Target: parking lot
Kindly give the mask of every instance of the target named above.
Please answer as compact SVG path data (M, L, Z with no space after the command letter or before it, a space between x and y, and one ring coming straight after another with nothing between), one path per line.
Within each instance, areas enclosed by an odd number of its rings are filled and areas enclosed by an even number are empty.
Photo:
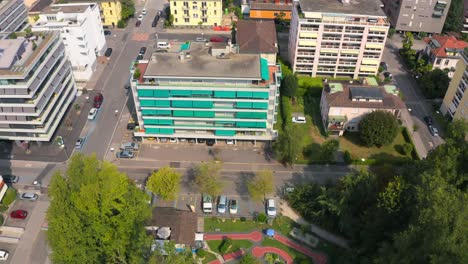
M9 211L9 213L12 212L12 211L17 210L26 210L28 213L26 219L21 219L13 218L8 214L5 221L4 225L9 226L16 227L25 228L28 221L31 215L31 213L34 208L36 204L36 202L34 201L30 201L17 199Z

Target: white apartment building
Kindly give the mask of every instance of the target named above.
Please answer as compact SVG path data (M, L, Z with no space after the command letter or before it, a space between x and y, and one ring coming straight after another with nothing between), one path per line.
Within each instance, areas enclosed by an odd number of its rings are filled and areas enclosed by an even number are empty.
M97 63L97 56L100 56L106 48L106 42L103 31L100 12L99 5L95 3L74 3L72 4L60 4L52 5L42 10L42 14L39 14L39 18L32 28L32 32L49 31L59 31L63 42L66 48L66 52L72 65L74 75L77 82L85 82L89 80L95 70Z
M292 14L289 42L289 56L293 71L302 74L314 76L346 77L357 78L377 74L382 55L385 45L387 33L390 25L379 5L379 1L373 0L313 0L300 0L294 3Z
M0 140L33 141L50 141L62 118L71 104L76 94L76 86L73 78L71 66L65 54L65 48L58 33L45 33L40 36L35 36L29 39L21 38L0 40Z
M22 28L23 25L25 25L27 17L27 10L23 0L4 0L0 2L0 33L8 33L16 31Z

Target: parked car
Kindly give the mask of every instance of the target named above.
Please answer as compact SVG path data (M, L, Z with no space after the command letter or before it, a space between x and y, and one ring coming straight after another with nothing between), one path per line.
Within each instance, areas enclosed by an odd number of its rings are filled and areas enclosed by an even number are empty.
M126 150L122 150L124 151L117 152L116 157L119 158L128 158L130 159L134 157L134 153L132 151Z
M147 13L147 12L146 8L144 8L141 13L142 15L146 15Z
M82 149L83 145L84 145L85 139L84 137L79 137L81 138L78 138L75 144L75 148L78 149Z
M384 72L383 74L385 78L387 78L392 79L393 77L393 75L392 74L388 72Z
M158 22L159 21L153 20L152 25L150 26L155 27L156 27Z
M107 48L104 54L104 56L109 58L111 55L113 50L111 49L113 48Z
M213 139L207 139L206 142L207 146L213 146L215 144L215 140Z
M380 65L383 69L385 71L389 70L388 69L388 66L386 62L381 62Z
M100 108L102 104L104 98L102 94L103 93L97 93L95 97L94 98L94 108Z
M271 217L275 217L277 213L276 207L275 204L275 200L273 199L268 199L266 202L266 209L267 215Z
M94 120L98 112L98 108L91 108L90 112L88 114L88 119L90 120Z
M27 217L28 213L26 210L15 210L10 213L11 218L21 219L25 219Z
M136 141L141 142L142 140L142 138L141 137L137 137L133 136L132 139L134 141Z
M238 200L232 199L229 201L229 213L232 214L237 214L238 210L238 206L237 201Z
M107 36L112 35L112 32L109 30L104 30L104 35Z
M205 143L205 139L197 139L197 142L200 143Z
M125 150L138 150L139 148L139 144L135 142L126 142L128 143L123 143L120 147L120 149Z
M36 193L26 192L24 193L19 197L23 200L27 200L34 201L38 199L38 195Z
M19 177L14 175L6 174L8 175L0 175L1 176L2 176L4 182L8 184L17 183L19 181Z
M0 250L0 260L5 261L8 259L9 253L8 251L4 250Z
M163 143L167 143L168 142L168 138L160 138L160 142Z
M425 115L424 120L427 125L432 125L433 123L432 117L428 116L426 116Z
M292 121L293 123L304 124L306 123L306 118L303 116L299 116L295 117L292 117Z
M172 138L169 139L169 142L172 143L177 143L177 139L172 137Z
M223 37L217 36L212 37L210 38L210 42L226 42L226 39Z
M430 132L432 135L432 136L436 137L440 136L438 134L438 129L431 125L428 126Z
M188 139L188 142L191 143L196 143L195 139Z
M195 42L207 42L207 39L203 37L196 37Z
M138 21L142 21L143 17L143 14L140 14L138 17Z
M229 145L234 145L234 143L235 143L233 139L228 139L227 141L226 139L226 144Z
M135 27L140 27L141 23L141 20L137 20L136 25L135 23Z
M217 207L218 214L219 213L223 214L226 213L227 201L227 197L225 196L220 196L219 199Z
M138 54L136 58L137 61L142 60L143 60L144 57L143 54Z
M146 53L147 47L141 47L139 53L140 54L144 55Z

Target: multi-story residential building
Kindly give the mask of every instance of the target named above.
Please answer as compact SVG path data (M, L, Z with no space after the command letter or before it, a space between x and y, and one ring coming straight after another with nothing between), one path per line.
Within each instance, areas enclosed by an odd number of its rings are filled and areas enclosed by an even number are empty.
M94 3L82 3L80 4L64 4L52 5L42 10L38 20L32 27L32 32L53 31L59 31L66 48L66 52L72 65L75 78L77 82L85 82L89 80L97 65L97 56L101 55L106 48L106 41L104 36L100 13L98 5Z
M37 36L27 39L20 37L16 39L0 40L0 139L22 141L49 141L74 98L76 93L76 86L74 81L70 64L65 53L65 47L58 33L45 33L41 36Z
M363 116L373 111L378 110L388 111L399 117L401 110L406 107L399 97L397 89L394 85L375 86L364 84L351 84L347 82L325 82L321 97L320 106L322 119L325 129L329 132L334 134L343 135L344 131L358 131L359 123Z
M236 42L239 47L239 53L244 54L259 54L263 58L267 59L270 64L276 64L276 57L278 50L276 31L275 25L273 21L265 21L245 20L241 20L237 22L236 38Z
M434 35L434 36L423 38L426 43L426 47L423 52L427 57L429 63L433 65L433 68L445 69L449 70L448 74L450 78L452 78L457 64L460 58L461 58L460 51L463 51L467 46L468 48L468 43L457 39L453 36L446 36Z
M53 4L54 1L52 0L37 0L39 1L35 1L29 9L28 12L28 21L30 25L33 25L39 18L39 14L41 14L42 10L43 10L47 7Z
M291 20L292 0L267 0L261 1L255 0L257 1L250 1L249 14L250 19L275 19L280 17L286 20Z
M104 26L115 27L117 26L119 20L121 20L121 14L122 8L121 4L119 0L65 0L62 2L67 3L98 3L99 7L100 7L102 23Z
M9 33L14 32L19 30L26 24L27 16L27 11L25 6L23 0L5 0L0 2L0 33ZM9 34L3 34L3 36L7 36Z
M207 46L203 43L185 43L181 45L172 45L172 51L165 53L153 53L149 61L141 61L132 68L133 73L138 69L142 76L134 75L137 79L130 82L135 102L135 106L141 130L133 134L136 136L158 138L222 139L263 141L275 139L277 134L273 126L276 120L281 72L280 65L270 64L257 54L237 54L236 47L228 43L213 43Z
M222 26L222 0L196 0L192 1L180 0L170 0L170 7L171 13L174 17L173 26L200 26L204 27L211 26Z
M418 32L441 33L451 4L451 0L381 0L384 5L384 10L390 19L391 24L396 30L403 31Z
M463 26L462 33L468 34L468 0L464 0L463 11L463 18L462 16Z
M463 119L468 120L468 96L465 92L468 87L468 51L466 48L461 54L462 58L458 61L454 75L450 83L447 91L444 98L440 109L443 115L451 119Z
M293 71L302 74L314 76L330 76L335 77L339 76L355 78L377 74L385 43L389 24L377 1L373 0L350 1L347 5L337 0L318 0L312 1L300 0L294 4L289 39L289 56ZM345 2L349 0L341 0Z

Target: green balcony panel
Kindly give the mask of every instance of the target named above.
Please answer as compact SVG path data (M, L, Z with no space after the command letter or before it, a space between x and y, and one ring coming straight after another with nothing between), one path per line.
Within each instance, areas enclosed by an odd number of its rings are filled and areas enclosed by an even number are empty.
M192 95L192 91L188 90L171 90L170 92L171 96L176 97L191 97Z
M193 107L196 108L213 108L213 102L211 101L193 101Z
M267 92L252 92L252 98L261 99L268 99L269 97L269 93Z
M153 97L154 95L153 90L149 89L138 89L138 96L141 97Z
M159 123L157 119L144 119L144 124L147 125L158 125Z
M267 117L267 113L265 112L252 112L251 115L252 118L257 119L266 119Z
M237 108L252 108L252 103L250 102L237 102L236 105Z
M261 58L260 57L261 74L261 78L266 81L267 81L271 78L270 77L268 66L268 62L267 59Z
M174 129L164 128L160 128L159 131L160 134L174 134Z
M193 106L193 105L192 101L179 101L173 100L172 103L172 107L181 108L192 108Z
M252 98L252 92L250 92L238 91L237 94L237 98Z
M155 106L158 107L170 107L170 101L168 100L156 100L155 102Z
M213 118L215 116L215 112L213 111L194 111L194 117L211 118Z
M159 134L159 128L146 128L145 131L147 134Z
M252 104L252 108L257 109L268 109L268 103L264 102L266 103L260 102L253 102Z
M167 98L171 95L169 95L169 90L154 90L154 97L163 98Z
M219 98L236 98L236 92L234 91L215 91L214 93L214 97Z
M211 97L213 93L213 91L199 90L192 90L191 92L193 97Z
M153 100L140 100L140 105L143 106L155 106L155 101Z
M236 115L237 118L254 119L263 119L267 118L267 113L259 112L237 112Z
M174 110L173 112L173 116L176 117L193 117L194 112L192 111L178 110Z
M215 130L215 135L220 136L235 136L236 132L237 131L231 130Z
M169 119L159 119L161 120L157 120L159 121L159 125L172 125L174 124L173 120Z
M256 128L257 126L257 122L236 122L236 127L243 128Z
M250 112L237 112L236 115L237 118L251 118L251 114L253 113Z
M260 128L266 128L266 122L257 122L257 127Z
M235 125L235 121L217 121L214 123L218 124L222 124L225 125L223 124Z
M171 110L153 110L155 111L154 115L159 116L171 116L172 112Z
M143 115L148 116L152 116L157 114L155 113L159 110L147 109L143 109L141 110L142 114Z

